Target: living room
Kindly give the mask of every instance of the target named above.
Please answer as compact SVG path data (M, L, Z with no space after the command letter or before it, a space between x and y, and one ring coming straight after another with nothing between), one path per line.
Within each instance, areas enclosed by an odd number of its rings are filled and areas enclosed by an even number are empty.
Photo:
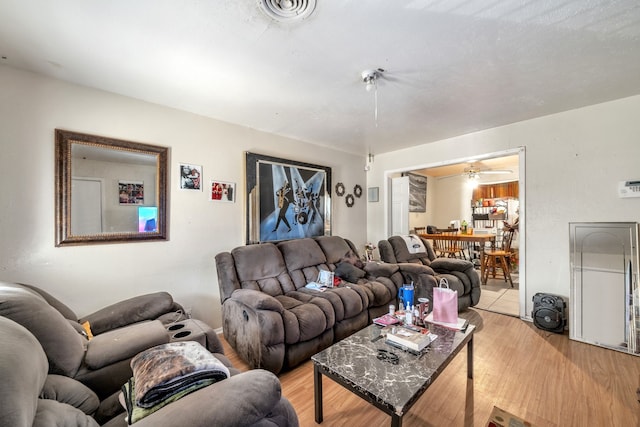
M425 137L397 143L402 148L376 153L369 163L367 141L362 141L360 151L346 151L211 118L149 101L141 101L134 90L129 96L66 81L72 71L47 63L57 77L46 76L12 65L15 52L10 52L0 64L0 122L2 145L0 164L2 171L0 233L4 242L0 250L0 279L38 285L83 314L134 295L161 290L168 291L196 317L217 329L223 325L214 258L217 253L245 244L247 223L244 155L246 151L331 167L333 182L343 182L347 187L379 188L379 202L369 202L362 196L351 208L332 192L331 234L351 239L362 251L366 243L389 238L389 174L505 152L520 152L523 158L521 194L520 251L527 254L520 270L521 316L527 321L531 320L532 296L539 291L570 297L569 223L583 221L639 221L640 198L618 198L618 182L640 179L638 167L640 124L640 89L636 72L626 91L616 89L602 96L602 102L577 106L560 112L434 140ZM58 128L169 147L169 237L168 241L62 247L55 247L54 131ZM216 204L209 201L206 193L179 190L179 163L201 164L205 184L214 179L237 183L236 203ZM640 65L636 33L627 52ZM381 85L379 121L383 121L384 89ZM374 121L373 102L367 104L367 119ZM332 116L319 124L330 128Z

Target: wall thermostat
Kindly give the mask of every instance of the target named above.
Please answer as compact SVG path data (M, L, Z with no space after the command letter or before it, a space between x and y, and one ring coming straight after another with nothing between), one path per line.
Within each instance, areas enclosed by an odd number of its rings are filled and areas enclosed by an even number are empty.
M618 187L618 194L619 198L625 198L640 197L640 180L635 180L631 181L620 181Z

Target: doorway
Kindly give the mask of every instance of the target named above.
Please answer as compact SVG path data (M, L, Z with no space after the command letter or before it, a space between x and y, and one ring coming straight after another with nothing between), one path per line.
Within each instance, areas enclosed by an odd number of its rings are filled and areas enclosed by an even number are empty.
M387 172L388 183L390 187L393 179L411 173L427 176L426 213L410 213L406 222L410 231L419 226L434 225L440 228L446 228L453 221L466 220L472 224L474 208L479 201L472 199L473 190L467 187L472 180L485 185L516 180L519 188L516 205L518 210L512 207L504 219L509 222L514 222L516 214L520 223L515 245L518 251L517 264L513 291L508 281L504 286L498 279L490 280L483 287L481 303L477 307L510 315L526 318L526 267L525 226L526 222L525 201L525 147L476 156L456 159L447 162L429 163ZM394 217L399 211L390 207L389 230L394 230L390 225L403 222ZM502 225L501 221L495 225Z

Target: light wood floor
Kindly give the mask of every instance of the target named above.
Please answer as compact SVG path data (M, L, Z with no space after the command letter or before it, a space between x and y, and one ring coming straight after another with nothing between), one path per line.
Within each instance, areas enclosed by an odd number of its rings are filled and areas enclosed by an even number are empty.
M567 332L563 335L541 331L532 324L517 318L480 310L467 310L466 317L479 327L474 339L474 380L466 380L466 349L460 353L404 417L403 427L484 426L494 405L526 419L535 426L595 426L640 426L640 405L636 391L640 384L640 357L569 340ZM390 425L390 417L325 377L323 381L324 397L324 426L362 426L373 427ZM290 400L298 415L301 427L319 425L314 422L313 367L310 361L289 372L280 374L284 395ZM227 354L236 367L243 370L247 368L221 336Z
M482 290L478 304L475 307L475 309L481 309L497 313L520 317L519 288L519 279L517 274L512 274L514 285L513 289L503 278L488 278L486 285L482 285Z

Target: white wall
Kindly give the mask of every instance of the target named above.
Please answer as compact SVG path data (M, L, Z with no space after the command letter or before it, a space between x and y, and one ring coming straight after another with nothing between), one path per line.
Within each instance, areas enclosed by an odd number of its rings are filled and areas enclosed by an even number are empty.
M440 228L447 228L451 220L466 220L469 224L471 219L470 202L472 190L466 183L467 178L463 176L458 176L445 179L430 178L435 181L435 189L436 196L433 207L434 211L433 224Z
M521 171L526 183L525 215L521 216L521 229L526 240L526 314L530 316L532 305L531 299L536 292L551 292L568 298L570 294L569 257L569 222L586 221L640 221L640 198L622 199L617 197L617 181L640 179L640 121L637 116L640 109L640 96L636 96L461 136L386 154L377 154L368 177L367 186L379 186L381 203L369 207L367 227L369 239L376 241L387 236L387 214L384 208L387 195L384 172L402 169L417 169L436 162L447 162L470 156L516 149L521 146L526 149L526 169Z
M219 294L214 259L217 253L245 243L244 152L248 151L332 167L333 183L340 181L349 189L358 183L365 189L364 157L351 155L116 95L78 86L0 66L0 169L2 176L0 183L0 280L30 283L43 288L67 304L80 316L118 300L147 292L166 290L173 294L176 300L191 308L194 315L216 328L221 326ZM59 128L109 137L170 147L169 241L55 248L54 241L54 128ZM207 184L211 178L238 183L237 203L211 203L206 192L182 191L178 189L178 162L203 165L203 182ZM361 248L366 242L366 197L357 199L354 208L346 208L343 198L336 197L332 189L332 234L350 238Z

